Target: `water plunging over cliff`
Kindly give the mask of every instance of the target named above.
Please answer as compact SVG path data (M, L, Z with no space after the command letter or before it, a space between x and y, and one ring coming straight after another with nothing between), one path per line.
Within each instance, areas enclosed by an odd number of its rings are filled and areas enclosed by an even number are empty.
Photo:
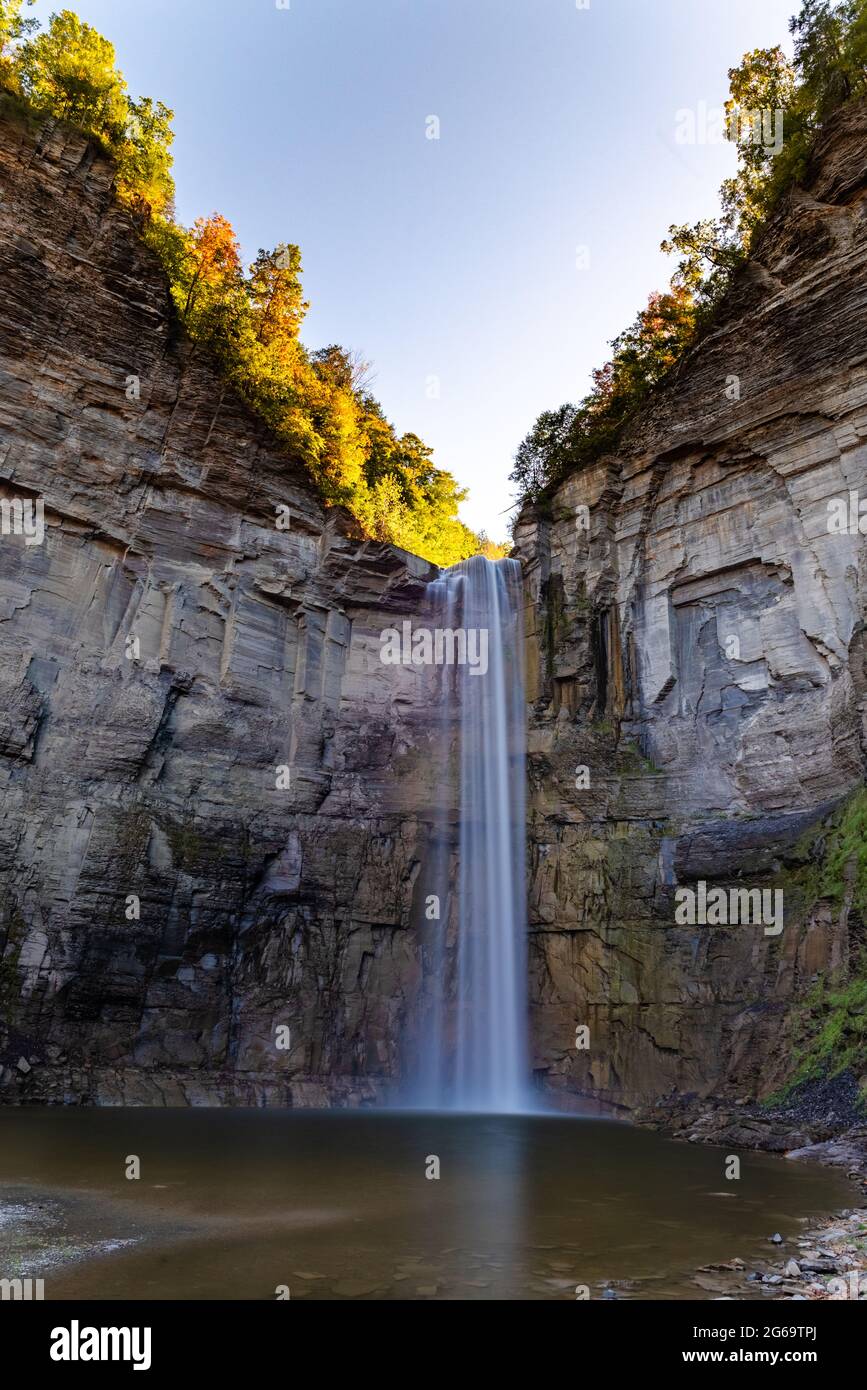
M425 1010L419 1040L419 1102L437 1108L510 1112L527 1108L525 810L525 713L523 679L521 568L517 561L474 557L450 569L430 587L431 621L435 651L434 678L443 718L442 806L456 805L458 828L444 810L439 844L425 878L432 894L446 883L441 918L425 924ZM457 848L457 874L448 875ZM444 635L436 652L437 633Z

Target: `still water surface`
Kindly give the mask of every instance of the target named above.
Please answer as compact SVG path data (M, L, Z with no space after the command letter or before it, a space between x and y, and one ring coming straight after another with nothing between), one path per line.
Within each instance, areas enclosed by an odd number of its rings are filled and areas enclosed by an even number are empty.
M720 1261L769 1257L771 1233L793 1236L804 1230L804 1221L852 1204L852 1190L838 1175L820 1167L744 1151L739 1182L724 1179L726 1150L674 1142L617 1122L570 1117L252 1110L46 1109L0 1109L0 1276L44 1277L46 1298L273 1299L278 1286L288 1286L292 1299L574 1299L576 1285L585 1284L596 1299L609 1282L626 1298L708 1298L715 1292L694 1283L696 1267ZM139 1181L125 1178L127 1159L135 1154L142 1164ZM425 1175L439 1159L439 1180Z

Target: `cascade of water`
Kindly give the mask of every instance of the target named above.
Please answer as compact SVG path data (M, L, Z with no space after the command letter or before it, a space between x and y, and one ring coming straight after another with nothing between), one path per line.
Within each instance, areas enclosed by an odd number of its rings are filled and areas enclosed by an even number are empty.
M458 812L457 902L427 934L425 953L425 1008L419 1054L418 1101L437 1108L510 1112L527 1108L525 813L525 758L521 574L518 562L474 557L446 571L430 589L435 634L442 633L444 662L435 668L443 727L442 780L457 776L456 796L444 795L442 806L453 800ZM444 811L427 882L446 881L450 856L449 814ZM444 937L449 916L457 931L453 948ZM447 747L457 739L457 759L448 758Z

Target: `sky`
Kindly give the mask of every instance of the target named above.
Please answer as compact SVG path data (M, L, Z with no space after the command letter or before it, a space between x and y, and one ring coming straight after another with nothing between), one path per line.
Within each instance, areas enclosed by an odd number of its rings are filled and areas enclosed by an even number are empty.
M736 167L733 147L715 142L683 143L684 110L711 115L727 98L727 71L750 49L780 43L789 52L788 19L798 0L490 0L488 0L68 0L69 6L113 41L132 94L158 97L175 111L176 216L185 223L218 210L235 225L247 259L283 241L300 245L309 310L301 336L309 348L339 342L373 363L373 391L398 429L418 433L470 494L460 513L472 528L505 538L515 493L508 479L514 453L540 412L582 398L613 337L629 324L651 291L666 288L674 263L657 249L669 226L715 213L719 185ZM64 0L39 0L32 13L44 21Z

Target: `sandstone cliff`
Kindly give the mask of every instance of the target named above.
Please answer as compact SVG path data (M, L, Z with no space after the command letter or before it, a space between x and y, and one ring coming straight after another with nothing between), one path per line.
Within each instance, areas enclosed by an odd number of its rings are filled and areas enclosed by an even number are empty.
M864 927L845 887L830 898L817 884L827 817L865 777L865 536L829 533L828 499L867 498L867 108L845 110L817 149L809 176L779 209L714 327L634 423L617 453L566 479L543 504L523 512L516 539L526 573L531 767L531 954L536 1070L547 1083L631 1106L670 1092L768 1094L792 1072L793 1056L786 1028L790 1002L819 970L843 968ZM784 888L785 928L776 938L757 927L675 926L674 892L702 880L715 886ZM591 1027L590 1049L575 1049L575 1025Z
M45 539L41 546L13 533L0 537L0 1074L3 1098L146 1103L223 1100L319 1103L373 1097L395 1072L406 1007L417 985L417 956L407 928L430 822L428 718L413 670L380 665L379 631L417 610L432 567L389 547L353 539L348 517L324 510L300 467L279 450L178 330L162 273L112 196L112 167L92 144L54 122L35 132L4 118L0 125L0 487L6 499L45 499ZM288 1028L291 1047L277 1048L277 1026ZM278 768L289 766L289 788L277 788Z

